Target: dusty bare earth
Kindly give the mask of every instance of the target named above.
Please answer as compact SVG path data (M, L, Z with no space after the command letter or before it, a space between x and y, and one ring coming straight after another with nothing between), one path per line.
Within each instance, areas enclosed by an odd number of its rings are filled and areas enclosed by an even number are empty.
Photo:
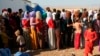
M74 48L65 48L67 49L57 50L37 50L31 53L30 52L31 56L73 56L70 54L75 53L75 56L83 56L84 50L85 49L74 50ZM97 50L99 49L98 46L95 46L94 48L93 55L96 56L100 56L100 52Z

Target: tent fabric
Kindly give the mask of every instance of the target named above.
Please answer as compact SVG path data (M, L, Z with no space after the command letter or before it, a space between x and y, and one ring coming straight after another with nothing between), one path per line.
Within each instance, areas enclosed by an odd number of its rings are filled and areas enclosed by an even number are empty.
M27 53L23 53L19 56L31 56Z
M17 52L13 55L15 56L19 56L23 53L21 52Z
M18 52L15 53L14 56L31 56L27 53L26 53L18 51Z
M31 6L27 5L26 6L26 10L29 12L33 11L37 12L35 11L40 11L41 14L45 13L45 11L41 6L37 5L33 8Z
M0 52L1 56L11 56L11 52L9 48L2 48L1 50L0 48Z
M0 52L1 56L8 56L7 53L4 49L0 49Z
M8 56L11 56L11 52L9 48L5 48L6 53L7 51Z
M40 12L42 15L45 11L43 8L38 5L37 4L33 10L36 12L36 11L40 11Z
M45 20L47 16L47 13L45 11L42 15L43 20Z
M32 6L26 5L26 10L29 12L33 11L34 8L30 7Z

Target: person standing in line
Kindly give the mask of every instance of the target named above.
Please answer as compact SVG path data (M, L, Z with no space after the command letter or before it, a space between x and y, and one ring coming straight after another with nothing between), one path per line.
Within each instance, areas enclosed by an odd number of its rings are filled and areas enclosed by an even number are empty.
M23 28L22 26L23 31L23 35L25 39L26 45L25 46L27 50L32 48L31 47L30 43L31 45L30 40L30 34L29 30L30 32L30 27L29 22L30 24L29 20L30 20L29 16L29 12L25 12L24 15L24 17L22 19L22 24ZM22 32L21 33L22 35Z
M62 47L60 47L61 41L61 24L60 13L61 13L60 10L57 10L57 13L55 15L55 28L56 40L56 46L58 50Z
M99 44L99 52L100 50L100 13L98 13L97 16L97 18L93 23L94 28L98 36L98 40L96 42L98 46L98 42Z
M86 11L82 13L81 22L83 23L82 30L81 43L81 48L84 48L84 44L85 46L84 41L84 33L87 28L88 20L88 12Z
M74 31L73 29L74 33L74 47L76 50L79 49L80 45L81 31L82 24L80 20L80 15L79 17L80 13L78 9L77 11L74 12L74 20L73 25Z
M36 14L33 10L31 13L30 11L30 17L31 15L30 20L30 27L31 31L30 34L32 42L32 47L34 50L38 49L38 40L36 30L36 24L37 26L36 19L35 18Z
M75 27L74 38L74 47L76 50L80 48L80 44L81 32L82 30L81 29L82 25L80 21L81 20L76 20L76 21L73 25L74 29Z
M66 33L66 13L65 9L62 9L60 17L61 19L61 32L62 42L63 48L65 48L67 44L67 43L66 39L67 41Z
M75 52L72 52L72 55L77 55L78 51L79 53L80 43L81 34L82 28L81 30L82 25L81 21L78 19L79 20L74 20L76 21L72 24L74 29L74 46Z
M72 12L68 11L66 13L66 29L67 41L67 47L71 47L72 45L72 25L71 27L72 23L73 25L71 17L71 13Z
M8 8L7 10L8 14L6 15L8 15L8 19L10 27L9 30L6 30L11 32L9 33L8 31L7 33L9 37L11 37L11 39L9 41L10 50L11 49L12 49L16 47L16 43L15 39L16 41L14 33L16 29L16 25L15 27L16 23L14 16L14 15L11 8ZM13 47L12 45L13 43ZM8 28L8 27L7 26L7 28Z
M49 9L47 9L47 15L46 22L49 28L48 29L48 34L49 46L50 49L55 49L55 33L54 26L55 28L54 23L52 16L51 10Z
M9 41L7 40L9 40L9 36L6 34L6 30L4 25L5 23L2 17L2 15L0 15L0 38L1 42L0 47L4 48L8 48L9 46L8 45Z
M88 23L88 27L84 34L85 41L85 45L84 56L88 56L89 55L93 56L93 47L94 43L97 38L96 30L95 32L92 25L93 24Z
M44 33L43 26L43 22L42 17L40 11L37 11L36 14L36 19L35 17L36 21L37 25L36 23L36 29L38 40L40 49L43 49L44 47Z
M23 14L24 13L22 9L19 9L17 14L16 17L16 21L18 29L22 32L20 33L23 34L22 23L21 24L22 20Z

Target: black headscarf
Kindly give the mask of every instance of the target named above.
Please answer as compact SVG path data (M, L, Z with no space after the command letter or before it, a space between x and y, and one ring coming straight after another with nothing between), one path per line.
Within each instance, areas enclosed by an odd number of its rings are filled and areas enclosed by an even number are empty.
M60 15L61 11L59 10L57 10L57 12L55 16L55 20L59 20L60 19Z

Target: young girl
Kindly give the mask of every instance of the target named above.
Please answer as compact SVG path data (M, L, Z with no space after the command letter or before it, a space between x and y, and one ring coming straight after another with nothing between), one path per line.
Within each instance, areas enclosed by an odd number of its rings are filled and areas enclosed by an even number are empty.
M18 29L15 33L15 34L17 37L16 41L18 42L19 47L19 51L24 51L25 44L25 40L23 36L22 37L19 30Z
M84 34L85 42L85 49L84 56L88 56L89 55L94 56L92 54L94 41L97 39L97 35L95 31L93 30L92 23L91 25L89 22L88 27Z

